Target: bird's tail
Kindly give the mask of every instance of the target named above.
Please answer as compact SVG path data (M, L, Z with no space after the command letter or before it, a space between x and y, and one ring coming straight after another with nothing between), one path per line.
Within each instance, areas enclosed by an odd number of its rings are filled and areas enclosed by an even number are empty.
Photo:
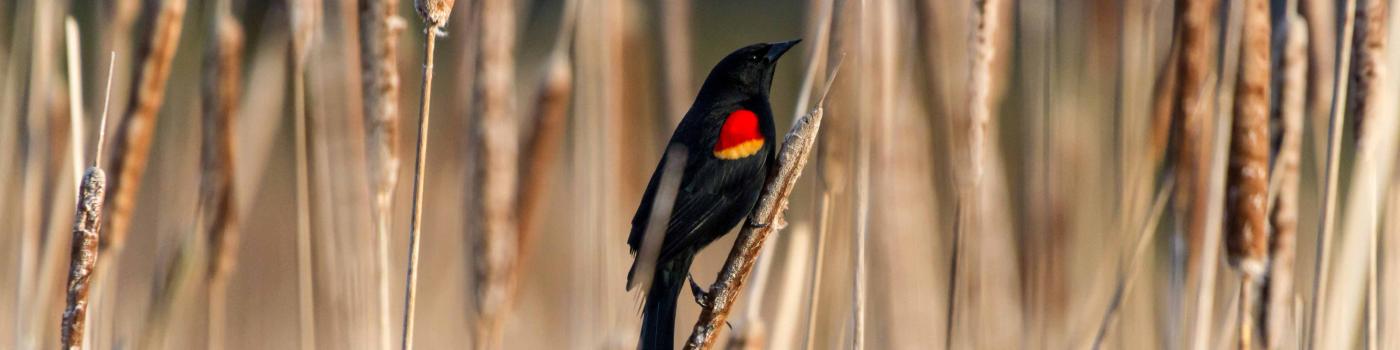
M678 297L686 282L687 274L691 259L687 257L682 257L662 266L657 270L646 295L642 313L642 327L638 342L638 350L673 350L673 343L675 322L678 305Z

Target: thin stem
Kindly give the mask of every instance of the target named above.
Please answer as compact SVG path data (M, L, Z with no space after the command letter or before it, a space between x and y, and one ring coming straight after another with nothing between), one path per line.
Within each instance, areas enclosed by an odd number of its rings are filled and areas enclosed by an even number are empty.
M311 229L309 181L309 149L307 143L308 134L306 120L304 63L297 59L294 71L294 134L296 167L297 229L298 308L299 345L302 350L314 349L314 307L312 275L311 242L310 244Z
M1336 54L1338 62L1335 68L1337 80L1334 84L1333 98L1331 102L1332 108L1329 125L1326 161L1326 171L1324 176L1323 211L1319 225L1314 268L1314 278L1312 286L1313 301L1311 305L1309 325L1307 331L1307 349L1315 348L1319 339L1318 329L1320 317L1326 313L1327 284L1329 277L1328 269L1332 236L1332 229L1335 225L1339 165L1342 134L1345 121L1344 111L1348 84L1340 79L1349 76L1352 44L1354 15L1356 5L1354 0L1344 0L1344 11L1343 35L1341 39L1341 47Z
M416 151L411 218L408 267L406 282L405 304L401 349L407 350L413 347L414 314L416 302L419 253L419 237L421 229L423 187L425 179L425 166L427 154L427 148L432 75L433 71L433 54L435 47L436 33L440 30L440 25L431 25L425 31L426 40L420 100L420 110Z

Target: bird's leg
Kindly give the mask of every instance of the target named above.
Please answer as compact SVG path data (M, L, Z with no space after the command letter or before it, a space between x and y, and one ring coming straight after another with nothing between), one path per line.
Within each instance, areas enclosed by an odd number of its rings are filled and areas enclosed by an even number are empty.
M762 223L756 222L753 220L748 220L746 224L748 227L758 229L765 228L769 227L770 223Z
M696 282L692 275L688 275L688 280L690 284L691 291L694 297L697 304L703 308L707 306L707 302L709 293Z
M700 287L693 277L693 275L688 275L688 280L693 294L697 303L700 307L705 308L708 306L707 302L709 294L704 288ZM726 319L725 324L732 332L734 326Z

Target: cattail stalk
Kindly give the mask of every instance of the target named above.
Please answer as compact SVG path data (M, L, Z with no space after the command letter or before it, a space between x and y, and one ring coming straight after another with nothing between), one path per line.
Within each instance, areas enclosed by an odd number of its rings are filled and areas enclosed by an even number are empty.
M115 61L115 53L112 53L109 65L104 106L98 131L98 138L92 164L86 171L80 186L77 206L75 213L70 255L70 269L67 282L67 302L63 315L60 331L63 349L78 350L83 348L88 305L88 297L93 275L96 271L99 253L101 220L105 197L106 181L105 173L100 167L105 135L107 116L107 106L110 99L112 73Z
M477 95L479 111L476 140L480 143L473 149L479 153L477 169L477 222L471 224L478 225L475 247L476 312L478 312L476 340L476 349L494 349L499 346L501 329L510 308L512 291L516 282L518 242L516 203L518 162L518 147L514 93L515 3L510 0L484 0L481 4L481 56Z
M179 40L186 7L186 0L164 0L159 2L152 18L154 22L152 29L139 47L144 48L138 55L141 61L136 79L132 86L133 91L125 116L120 122L114 151L115 155L111 169L116 176L110 184L110 208L107 220L109 224L108 234L102 236L100 248L104 253L120 251L129 228L136 198L147 163L165 88Z
M782 215L788 205L788 197L796 184L818 135L823 115L824 92L810 113L796 120L785 138L777 160L778 169L765 185L759 200L747 221L736 237L735 243L722 269L708 292L700 315L684 348L689 350L710 349L718 338L718 332L724 325L742 287L749 276L764 242L770 233L786 225ZM826 85L828 91L839 69L839 61L829 76Z
M425 32L424 63L422 73L423 77L420 92L420 108L417 140L409 238L409 252L405 291L405 309L403 321L401 348L405 350L413 349L414 313L416 304L419 244L419 237L421 229L422 200L426 166L430 103L435 41L451 12L454 0L415 0L415 8L425 24Z
M1271 173L1271 180L1276 188L1270 215L1272 234L1270 240L1269 270L1264 295L1264 344L1266 349L1281 349L1292 327L1293 284L1298 216L1300 166L1308 67L1307 57L1308 35L1308 24L1296 13L1296 9L1290 8L1286 33L1287 37L1281 64L1281 88L1278 115L1281 137L1280 147L1277 152L1276 167Z
M1269 145L1270 75L1271 61L1269 4L1267 0L1245 0L1244 4L1238 85L1236 89L1229 160L1225 241L1230 264L1241 272L1239 326L1239 345L1241 349L1252 349L1254 334L1253 322L1255 289L1266 275L1269 236L1267 216Z
M223 349L227 303L226 296L229 277L236 263L239 225L234 190L235 173L234 158L234 122L240 94L241 59L243 51L243 31L241 26L232 16L228 1L219 1L211 27L214 37L205 52L204 92L201 163L200 218L205 227L199 227L208 237L207 295L208 307L208 349Z
M398 73L398 47L397 36L405 27L403 20L396 15L398 0L370 0L359 2L359 24L361 65L363 82L363 104L366 132L366 161L371 189L374 194L373 209L375 228L375 242L377 258L376 273L379 279L378 297L380 348L386 349L390 348L389 233L392 224L392 206L400 168L399 143L400 136L399 125L400 121L398 100L400 96L400 81Z

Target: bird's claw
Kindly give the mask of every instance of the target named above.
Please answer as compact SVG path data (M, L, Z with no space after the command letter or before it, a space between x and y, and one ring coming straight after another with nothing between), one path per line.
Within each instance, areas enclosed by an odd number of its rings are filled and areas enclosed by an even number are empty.
M703 288L694 280L693 276L688 276L688 280L690 284L691 291L694 297L697 304L703 308L707 307L707 302L709 293Z
M749 227L757 229L767 228L771 225L768 223L762 223L750 221L747 224Z

